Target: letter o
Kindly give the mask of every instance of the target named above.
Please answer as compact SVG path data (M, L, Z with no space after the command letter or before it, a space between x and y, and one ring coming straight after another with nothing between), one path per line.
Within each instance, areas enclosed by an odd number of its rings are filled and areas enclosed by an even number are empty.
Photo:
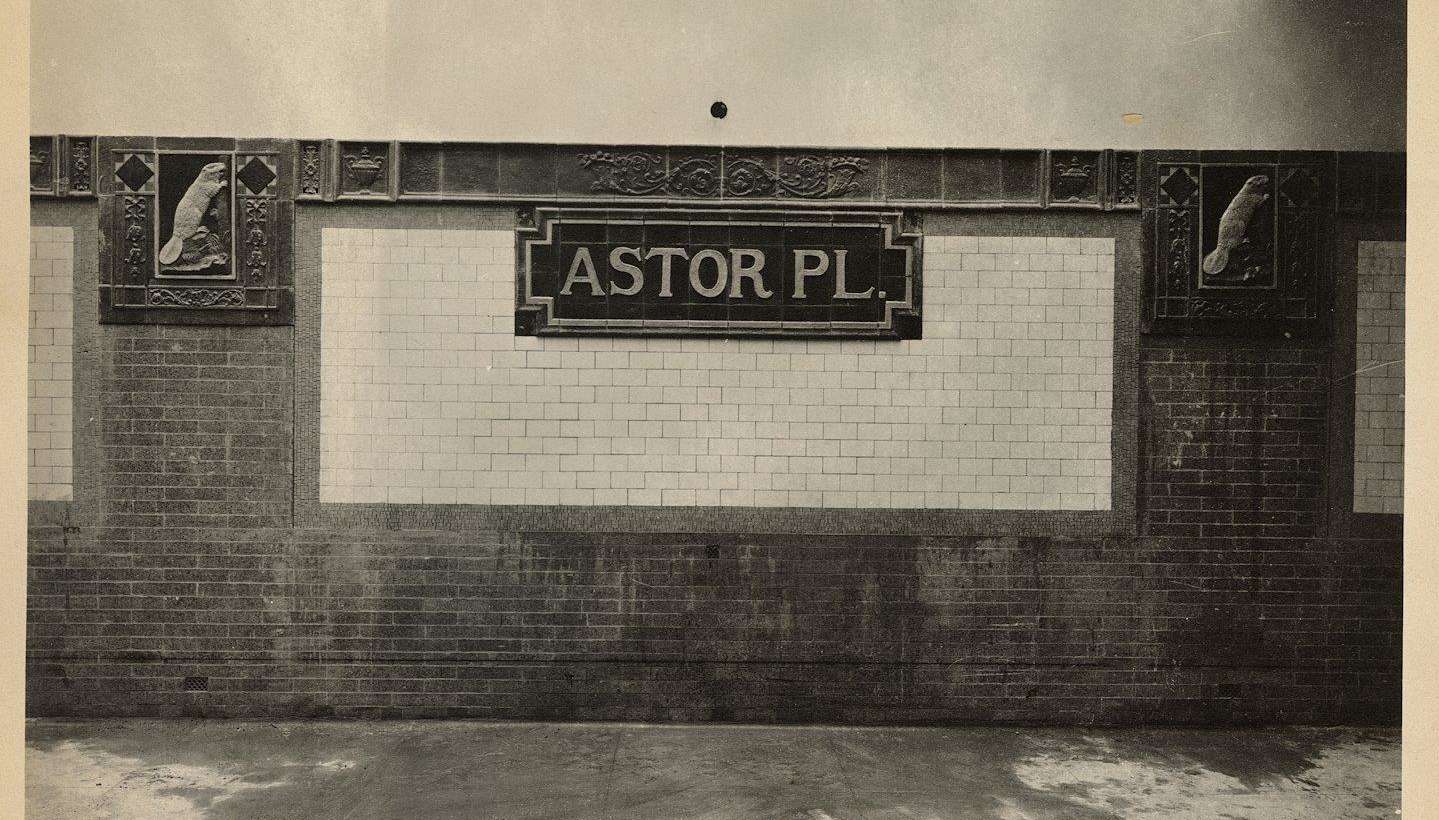
M727 260L723 254L716 250L708 249L697 252L691 259L689 265L689 278L691 289L700 295L709 298L715 297L724 293L728 280L729 273ZM700 268L701 262L706 259L714 260L717 270L717 278L713 287L709 288L703 287L700 282Z

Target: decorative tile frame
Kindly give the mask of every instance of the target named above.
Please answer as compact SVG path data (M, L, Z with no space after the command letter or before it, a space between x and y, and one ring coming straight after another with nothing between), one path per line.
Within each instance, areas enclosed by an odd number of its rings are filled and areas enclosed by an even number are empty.
M1108 177L1101 172L1102 151L1056 151L1052 150L1048 152L1047 181L1046 187L1048 202L1051 206L1085 205L1098 208Z
M432 202L581 203L605 206L637 201L657 205L703 202L761 206L850 207L859 203L942 209L995 208L1137 210L1137 152L1104 150L982 149L836 149L832 148L535 144L298 139L294 160L296 199L329 202ZM1077 193L1071 192L1076 171L1084 176Z
M101 255L100 318L101 323L286 325L294 322L291 253L293 206L292 144L273 140L116 138L100 140L99 155L105 170L98 181L101 227L106 240ZM198 225L187 237L177 233L167 243L163 230L182 213Z
M298 140L295 144L294 168L295 172L294 197L296 201L335 201L334 183L335 176L332 170L335 150L333 140Z
M62 155L64 159L64 175L61 181L61 187L69 197L92 197L96 195L96 136L63 136L62 141Z
M60 151L60 138L49 136L31 136L29 144L28 160L29 176L29 190L32 195L58 196L58 171Z
M32 524L45 522L75 526L93 523L100 491L97 390L99 361L97 291L98 255L102 244L94 199L46 197L32 204L30 218L31 226L69 227L73 232L73 318L71 335L73 379L71 448L73 453L72 501L29 501L29 514Z
M1330 535L1335 537L1402 538L1404 514L1354 512L1356 387L1355 370L1357 331L1359 244L1365 241L1403 241L1407 238L1402 216L1374 207L1376 197L1365 187L1368 205L1341 216L1336 229L1337 276L1334 303L1334 341L1331 349L1330 370L1334 377L1333 388L1329 391L1328 424L1329 431L1326 470ZM1402 207L1402 194L1396 202ZM1385 198L1381 188L1380 202Z
M1139 152L1119 151L1117 152L1106 152L1109 156L1106 171L1108 175L1105 188L1107 192L1106 207L1117 209L1137 209L1139 205Z
M1145 331L1151 333L1302 337L1323 333L1332 285L1331 245L1333 232L1335 154L1317 152L1166 152L1144 153L1139 170L1146 254Z
M296 367L295 522L300 527L377 527L471 531L485 529L524 532L583 531L659 532L950 535L994 535L1082 537L1133 535L1137 525L1138 325L1141 266L1140 231L1136 221L1128 214L1087 211L993 214L962 211L924 214L927 235L1107 237L1115 240L1114 362L1111 448L1112 472L1111 509L1100 511L1033 510L845 509L785 507L694 507L320 503L319 499L321 343L320 276L321 235L325 228L499 229L516 227L513 208L402 204L390 210L348 203L326 208L306 207L297 214L296 285L301 297L295 328ZM573 340L537 338L537 346L574 344Z
M29 189L32 196L63 198L89 198L95 196L96 140L95 136L77 136L61 135L31 137L29 155L30 183Z
M798 337L915 340L921 336L922 238L918 213L893 211L678 209L622 209L538 208L519 211L516 232L516 335L568 335ZM788 285L779 284L770 299L740 298L648 300L642 295L598 299L555 295L562 276L559 249L578 234L600 244L610 240L646 246L658 235L687 246L706 238L724 247L778 241L797 231L813 242L840 242L852 252L852 262L868 258L871 265L852 264L850 281L856 291L869 284L870 299L821 299L806 303L786 298ZM781 272L786 254L771 254Z
M761 206L851 207L858 204L943 210L1004 209L1138 210L1140 206L1140 152L1126 150L949 148L945 149L680 146L648 146L309 139L293 140L291 187L295 201L574 203L609 205L639 200L656 205L709 201ZM1404 211L1404 154L1375 152L1305 152L1299 162L1338 163L1338 210L1342 213ZM32 197L84 197L98 192L97 137L38 135L31 138ZM1142 152L1150 156L1200 156L1198 152ZM1241 152L1205 152L1209 156Z
M335 199L345 201L395 201L398 175L395 170L396 143L377 141L345 141L337 143L331 150L335 169L334 185ZM313 184L307 181L306 186Z

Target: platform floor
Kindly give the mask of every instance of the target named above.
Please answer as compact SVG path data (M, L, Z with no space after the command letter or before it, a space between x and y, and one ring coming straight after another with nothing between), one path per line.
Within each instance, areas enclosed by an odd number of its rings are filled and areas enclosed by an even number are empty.
M27 725L26 817L30 820L178 820L224 818L239 820L438 820L464 818L626 820L752 820L922 820L986 818L1394 818L1400 794L1400 740L1398 730L1337 729L1227 730L896 729L425 722L31 721Z

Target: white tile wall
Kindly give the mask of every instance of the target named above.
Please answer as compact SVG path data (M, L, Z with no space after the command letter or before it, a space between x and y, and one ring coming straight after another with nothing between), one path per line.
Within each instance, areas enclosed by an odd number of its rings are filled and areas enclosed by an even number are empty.
M72 500L72 383L73 321L73 230L67 227L31 227L29 336L28 423L29 497L35 500Z
M514 240L509 231L325 229L322 239L321 501L334 502L616 505L739 505L854 508L1109 509L1113 328L1113 243L1112 239L925 237L924 339L904 342L618 338L564 339L513 336Z
M1404 354L1404 304L1405 242L1359 242L1356 329L1356 372L1354 512L1401 513L1403 497Z

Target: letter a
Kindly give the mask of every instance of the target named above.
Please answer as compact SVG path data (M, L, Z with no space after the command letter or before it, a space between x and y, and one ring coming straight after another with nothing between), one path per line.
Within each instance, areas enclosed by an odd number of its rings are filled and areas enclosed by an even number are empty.
M577 283L584 283L588 285L592 295L597 296L603 295L595 267L588 248L581 246L577 250L564 283L560 291L560 295L570 295L573 286ZM577 275L582 263L585 269L584 275Z

